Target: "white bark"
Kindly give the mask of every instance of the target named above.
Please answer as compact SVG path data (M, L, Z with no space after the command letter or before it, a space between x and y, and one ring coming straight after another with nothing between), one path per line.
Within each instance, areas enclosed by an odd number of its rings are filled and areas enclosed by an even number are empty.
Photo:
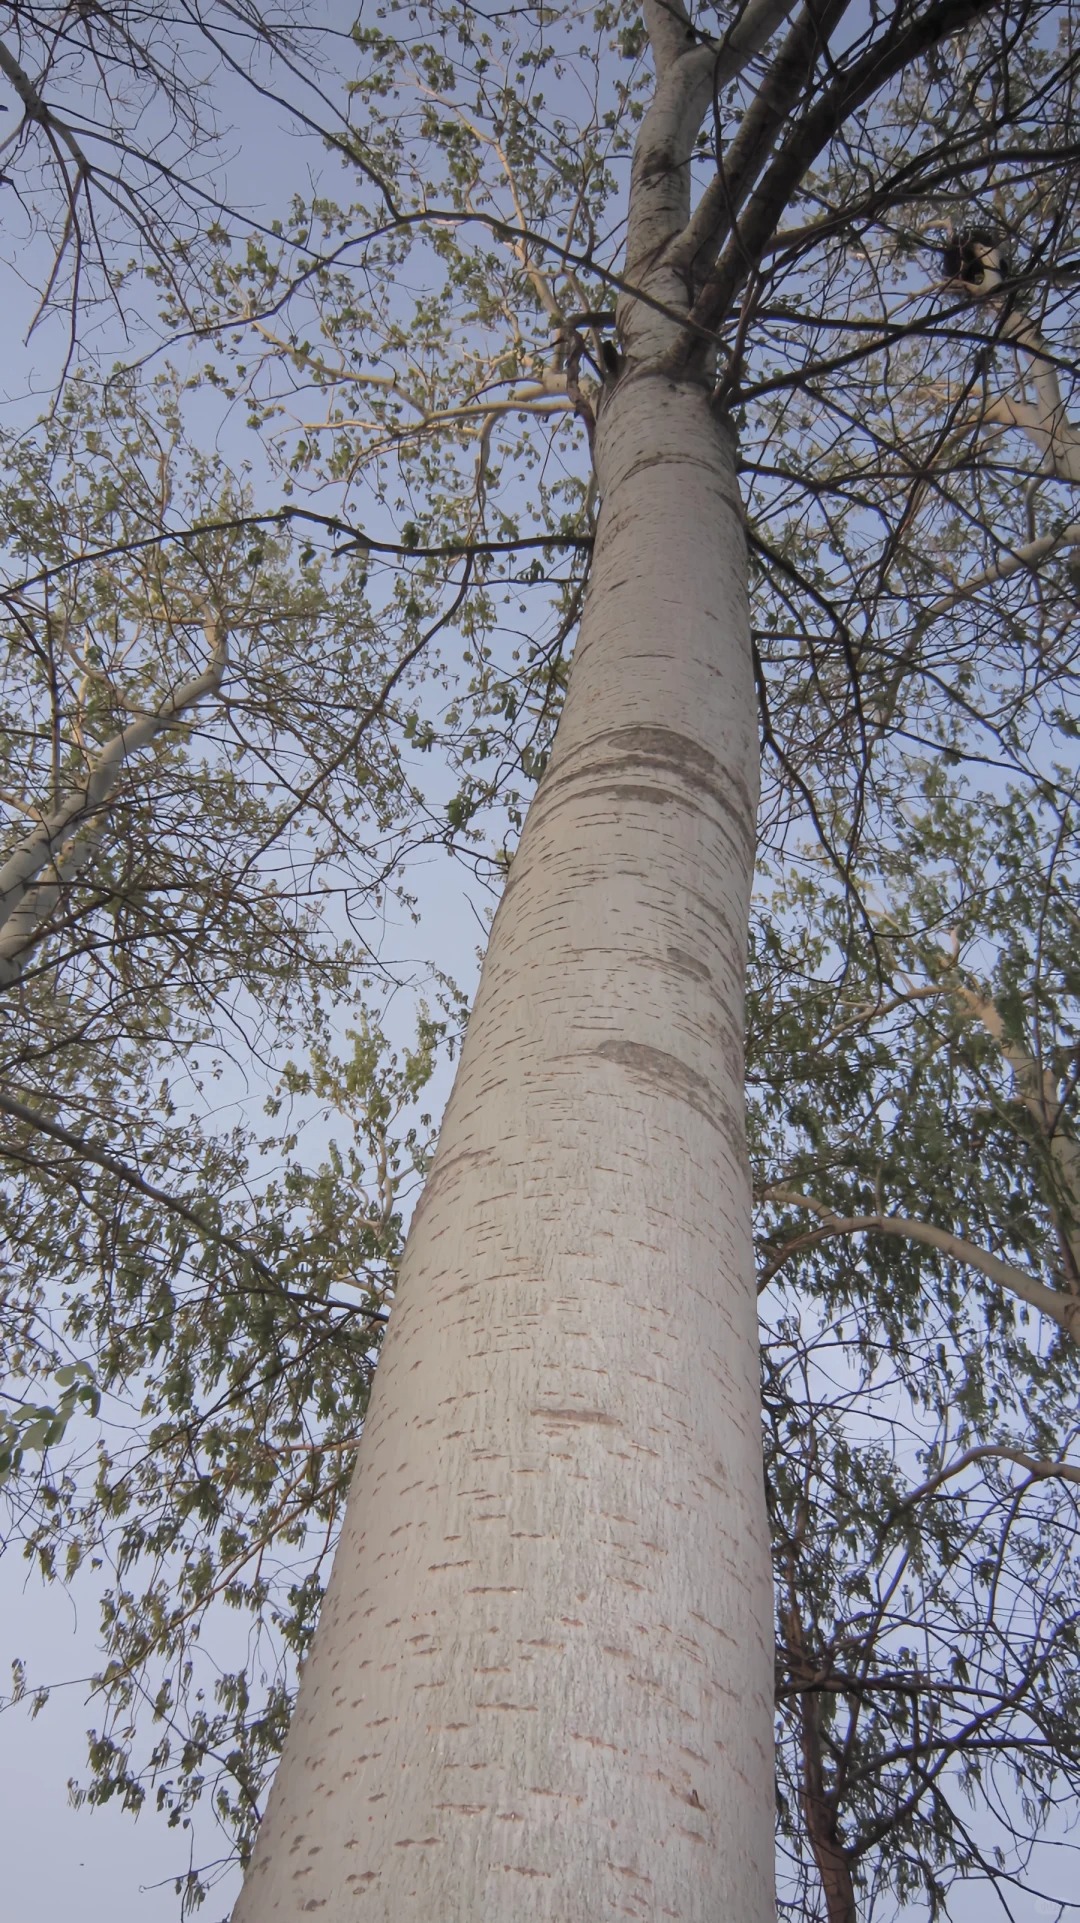
M953 1260L986 1276L1001 1288L1049 1317L1071 1340L1080 1340L1080 1299L1041 1283L1036 1277L954 1233L918 1219L882 1214L843 1217L815 1198L776 1185L762 1191L762 1199L805 1210L817 1217L821 1226L787 1245L768 1266L758 1288L762 1288L791 1255L817 1242L840 1236L877 1233L933 1247Z
M208 615L203 625L210 652L209 667L168 695L153 712L141 715L112 737L99 751L81 783L70 790L18 845L0 869L0 986L10 986L23 974L29 955L65 891L98 850L122 774L132 758L179 721L206 696L219 692L227 663L228 632L217 616Z
M770 159L791 108L805 84L808 67L846 9L850 0L828 0L828 4L801 8L725 154L723 174L718 169L700 199L688 223L668 254L668 265L689 276L713 267L720 237L729 233ZM753 25L766 30L759 42L763 44L794 8L789 4L768 9L759 1L758 8L749 7L739 23L739 32L746 36ZM729 76L725 73L714 84L717 93Z
M661 354L682 333L678 317L687 312L689 288L679 245L690 219L691 159L699 128L714 96L762 50L792 10L793 0L752 0L721 44L695 41L680 0L647 0L643 8L657 71L657 88L634 149L625 268L626 277L670 309L673 318L666 318L654 308L625 298L620 304L620 336L638 358Z
M1007 579L1024 568L1037 573L1040 564L1063 548L1080 546L1080 523L1072 523L1057 533L1040 537L1014 549L1002 551L998 560L987 568L966 580L961 586L938 599L929 609L927 618L938 618L985 587Z
M1015 346L1035 399L1030 401L1007 395L998 395L983 408L978 423L1023 430L1039 454L1042 469L1062 480L1080 482L1080 433L1070 421L1061 394L1055 356L1025 312L1006 312L1001 322L1001 337ZM982 248L983 276L979 284L981 294L995 298L1003 279L998 250Z
M749 1187L743 1127L743 982L758 773L742 527L729 440L702 390L641 371L625 373L601 415L597 452L603 503L592 582L556 749L532 809L497 920L435 1164L413 1225L328 1597L236 1921L381 1919L392 1923L594 1923L607 1916L756 1923L772 1917L772 1613L761 1461Z

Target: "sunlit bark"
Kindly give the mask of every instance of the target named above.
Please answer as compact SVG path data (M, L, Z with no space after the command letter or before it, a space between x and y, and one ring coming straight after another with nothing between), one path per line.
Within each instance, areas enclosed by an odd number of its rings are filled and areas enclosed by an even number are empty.
M745 596L745 546L729 436L702 388L656 377L647 366L623 376L601 418L597 457L603 505L592 584L557 742L499 911L440 1148L411 1236L330 1592L237 1920L320 1914L394 1918L541 1916L564 1923L610 1915L763 1921L772 1911L771 1607L762 1482L742 1078L744 944L753 856L757 750Z

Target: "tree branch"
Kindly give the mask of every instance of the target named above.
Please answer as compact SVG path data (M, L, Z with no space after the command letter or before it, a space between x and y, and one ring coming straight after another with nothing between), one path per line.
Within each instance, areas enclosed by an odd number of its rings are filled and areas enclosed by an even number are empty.
M109 807L127 762L207 695L219 692L227 662L227 631L217 615L207 614L203 627L211 653L209 667L166 697L152 714L145 714L120 731L101 749L81 786L71 790L57 808L26 836L0 869L0 985L9 985L21 975L25 960L62 893L98 849L108 816ZM40 885L33 885L45 869L49 877Z
M1032 1119L1054 1169L1065 1211L1064 1216L1051 1197L1050 1206L1063 1254L1074 1275L1080 1275L1080 1144L1060 1127L1063 1106L1052 1070L1043 1068L1027 1048L1007 1037L1003 1020L995 1002L960 983L955 993L961 1002L993 1038L1012 1074L1018 1099Z
M793 0L752 0L720 44L699 41L690 27L680 0L670 0L670 4L646 4L644 11L658 73L657 89L636 141L632 173L625 275L632 283L656 263L665 244L684 230L690 215L690 159L699 128L711 99L765 46L792 9Z
M552 533L504 540L478 540L471 538L429 545L419 544L413 546L371 538L361 529L337 517L296 506L287 506L274 510L194 523L186 528L158 532L79 553L22 578L0 594L0 606L20 601L29 590L57 580L89 563L134 554L175 543L182 544L206 535L259 527L287 527L296 520L341 540L338 555L353 550L406 560L451 559L482 555L511 555L521 551L548 548L590 551L595 543L591 534Z
M741 121L737 133L718 162L717 174L707 187L686 228L668 252L668 264L695 281L707 256L713 254L733 225L768 160L776 138L813 75L816 55L850 4L850 0L832 0L820 10L804 6L772 60L764 81Z
M838 79L813 108L796 123L749 204L744 222L736 229L689 315L693 329L684 335L670 358L671 372L683 371L700 353L701 329L713 333L728 313L736 291L751 270L758 265L799 182L850 113L870 99L885 82L943 40L959 32L992 7L994 0L935 0L913 23L898 32L893 23Z
M819 1227L784 1247L766 1266L759 1282L759 1293L789 1257L800 1249L834 1237L870 1233L884 1234L932 1247L964 1266L977 1270L1006 1291L1048 1316L1071 1341L1080 1342L1080 1297L1072 1298L1041 1283L1033 1276L957 1235L912 1218L879 1214L843 1217L815 1199L779 1186L769 1186L760 1192L760 1199L807 1211L819 1219Z
M905 1497L881 1524L882 1535L900 1515L931 1495L942 1485L973 1464L990 1459L1008 1460L1027 1470L1032 1480L1061 1479L1080 1484L1080 1468L1062 1460L1048 1460L1034 1457L1012 1446L994 1443L972 1447Z
M237 1237L219 1228L187 1198L174 1195L152 1183L108 1149L47 1118L34 1107L0 1089L0 1112L72 1151L78 1157L117 1177L125 1186L191 1226L200 1238L229 1251L254 1273L265 1287L284 1298L292 1298L292 1291L285 1287L274 1270ZM0 1140L0 1158L22 1162L26 1161L25 1150ZM369 1320L386 1321L389 1313L347 1305L347 1312ZM320 1299L319 1306L326 1308L335 1306Z
M1063 547L1080 546L1080 523L1072 523L1058 533L1038 538L1017 548L1002 550L998 560L935 602L927 612L926 620L938 618L978 592L982 588L1007 579L1025 568L1035 573L1041 563Z
M684 53L703 43L694 29L682 0L643 0L642 13L658 79L662 79Z

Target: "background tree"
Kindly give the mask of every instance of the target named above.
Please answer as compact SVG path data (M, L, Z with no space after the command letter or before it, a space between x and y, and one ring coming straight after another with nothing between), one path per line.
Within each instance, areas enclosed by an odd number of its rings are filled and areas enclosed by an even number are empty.
M925 770L925 800L899 816L879 873L861 880L878 907L879 964L860 978L848 938L842 973L836 944L846 919L840 890L809 869L771 911L819 933L798 962L769 917L758 935L756 1045L750 1076L752 1129L763 1197L759 1266L764 1316L768 1484L777 1552L781 1821L787 1856L780 1892L794 1914L804 1914L820 1876L830 1918L859 1913L886 1893L939 1910L956 1875L990 1878L1002 1892L1047 1885L1035 1841L1054 1811L1075 1798L1076 1551L1075 1344L1068 1327L1029 1309L1051 1287L1051 1310L1069 1283L1075 1201L1070 1201L1075 1007L1068 809L1010 797L974 819L962 789L938 770Z
M21 1544L48 1576L111 1568L103 1600L107 1715L92 1734L90 1797L144 1798L124 1732L144 1701L159 1723L148 1771L174 1818L219 1774L218 1808L243 1841L254 1825L253 1787L279 1739L286 1697L278 1667L307 1636L396 1260L404 1196L425 1162L430 1124L417 1101L456 1019L454 995L430 980L452 1017L421 1013L415 1048L394 1054L355 993L363 979L381 1001L408 972L374 956L367 931L384 919L400 844L426 833L424 802L401 760L415 644L382 637L355 560L329 574L251 527L242 488L185 444L182 398L168 381L148 394L114 381L103 405L79 382L44 433L9 444L2 508L12 564L25 582L6 603L3 784L10 852L2 872L4 1233L11 1266L0 1325L7 1390L0 1423L0 1473L10 1480L9 1545ZM260 1654L253 1674L218 1675L216 1709L199 1707L207 1679L192 1654L205 1610L218 1597L264 1618L277 1655ZM87 1411L99 1419L89 1433L67 1425ZM288 1545L288 1562L267 1563L272 1542ZM260 1086L278 1123L259 1119Z
M955 402L937 370L958 332L968 343L1001 308L1002 276L951 276L943 328L932 319L882 216L908 229L948 213L941 180L983 176L1008 225L1037 198L1053 138L1044 115L1072 88L1072 55L1048 54L1030 16L1031 60L978 26L980 10L899 9L848 38L836 14L795 16L760 72L752 67L783 17L752 7L720 38L671 9L646 14L658 84L634 146L615 354L589 347L604 382L594 428L601 520L567 707L490 953L427 1202L402 1277L404 1303L357 1482L356 1503L241 1917L309 1901L341 1906L353 1872L386 1915L432 1905L449 1862L472 1864L468 1905L490 1910L501 1874L536 1877L540 1902L594 1913L637 1878L646 1904L680 1913L766 1914L766 1854L754 1825L768 1798L756 1619L752 1479L741 1481L749 1380L732 1327L747 1264L709 1216L709 1195L737 1222L740 1190L730 1128L706 1151L700 1121L738 1110L728 1080L742 1015L736 999L756 756L747 727L738 547L728 544L720 408L744 406L743 460L756 472L754 545L781 613L759 658L766 745L849 879L860 847L873 848L902 765L891 746L900 727L950 753L973 752L985 725L1006 762L1023 763L1036 710L1007 653L966 672L962 622L936 661L912 592L939 523L968 492L953 451L960 431L982 435L988 409L967 420L973 377L964 369ZM489 137L462 100L470 58L429 42L415 55L427 138L451 152L466 186L460 221L514 193L520 229L548 234L552 212L522 191L499 109ZM557 1452L603 1516L622 1516L627 1540L577 1536L539 1437L538 1382L583 1425ZM598 303L583 286L576 340L567 341L566 297L528 260L536 302L555 324L555 368L591 442L594 410L580 373ZM568 1341L556 1361L526 1305L540 1251L547 1299L567 1299L582 1333L581 1370ZM604 1593L604 1649L557 1637L557 1699L544 1624L571 1622L570 1598ZM653 1406L637 1411L643 1354L611 1301L639 1301L664 1305L650 1355ZM699 1404L681 1370L684 1353L712 1375L723 1431L672 1419ZM654 1191L657 1141L667 1170L714 1170L698 1210ZM358 1620L405 1621L411 1596L424 1598L415 1647L356 1638ZM693 1325L702 1245L729 1330ZM737 1680L695 1637L693 1622L717 1624L742 1663ZM493 1392L487 1351L503 1329L508 1353L532 1357L519 1386L511 1363ZM317 377L338 392L364 386L355 345ZM1026 113L1025 153L1026 173L1002 163L1003 133ZM531 1471L551 1493L516 1518L514 1473ZM601 1781L576 1771L574 1741L599 1743L609 1763ZM692 151L704 122L714 165L694 205ZM695 1503L707 1453L726 1485L706 1517ZM672 1288L638 1279L634 1253L659 1247ZM688 1507L678 1539L655 1527L666 1489ZM724 88L743 76L738 133L723 143ZM678 954L711 986L704 1010L670 964ZM561 1237L517 1170L560 1201ZM366 1814L387 1772L395 1785L374 1835ZM681 1714L699 1734L690 1774L674 1728ZM520 1687L489 1702L480 1676L510 1672ZM422 1674L437 1685L424 1743L410 1705L428 1701ZM693 1659L683 1668L658 1653L672 1627ZM624 1434L648 1438L655 1493ZM539 1800L557 1789L561 1803L557 1846ZM602 1861L588 1839L610 1819L614 1841ZM721 921L703 931L692 876ZM673 1794L702 1814L688 1825L671 1813ZM612 999L622 1010L619 1041L606 1041ZM358 432L332 404L330 435ZM472 1795L459 1803L451 1787L468 1767ZM572 1200L590 1195L585 1240ZM380 45L380 100L394 51ZM913 477L897 519L897 471ZM596 1137L566 1124L597 1112ZM716 333L729 330L713 392ZM621 1598L629 1555L634 1602Z

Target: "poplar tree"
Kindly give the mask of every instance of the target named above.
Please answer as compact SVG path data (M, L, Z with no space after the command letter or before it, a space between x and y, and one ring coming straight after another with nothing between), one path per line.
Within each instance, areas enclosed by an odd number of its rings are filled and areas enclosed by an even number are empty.
M61 699L42 676L19 699L78 722L37 827L11 835L13 985L26 1012L24 953L53 981L68 933L125 909L144 959L156 884L109 879L137 764L151 822L172 768L224 830L219 756L233 729L224 637L286 607L291 651L244 744L275 741L269 801L245 790L237 844L217 843L243 883L314 827L313 881L362 869L375 907L399 860L371 861L365 836L435 834L501 897L454 1089L400 1267L396 1180L428 1155L406 1119L439 1037L386 1068L371 1020L339 1065L314 984L323 965L342 997L369 959L300 942L299 899L241 954L244 989L259 1004L278 942L296 959L275 1006L313 1054L277 1091L357 1115L357 1152L237 1204L252 1162L203 1143L228 1220L65 1121L24 1045L6 1098L22 1161L49 1143L97 1181L144 1212L109 1381L158 1363L173 1400L135 1479L106 1462L89 1512L66 1490L38 1549L129 1506L120 1568L150 1557L151 1583L109 1598L115 1733L98 1736L93 1793L158 1794L178 1818L217 1769L220 1812L247 1851L291 1695L285 1673L252 1705L253 1670L227 1679L212 1717L184 1697L190 1626L216 1594L265 1618L264 1557L278 1541L309 1561L280 1618L288 1648L306 1651L391 1283L394 1307L334 1569L237 1917L460 1916L771 1915L777 1773L784 1910L845 1923L883 1892L939 1910L956 1875L1023 1878L1027 1845L1077 1771L1072 1431L1077 1313L1076 1021L1068 895L1075 850L1072 300L1076 56L1071 8L981 1L686 10L676 1L635 10L388 8L331 48L347 97L248 14L255 83L323 133L336 182L262 229L219 210L173 253L136 222L166 326L206 342L208 382L246 412L281 480L274 502L219 497L145 523L149 552L181 555L174 614L126 590L127 641ZM39 81L23 85L22 153L42 140L62 183L45 303L80 313L79 253L98 180ZM98 524L17 581L8 599L38 659L71 658L96 613L55 588L127 547ZM153 1713L191 1736L140 1765L122 1728L148 1661L174 1665ZM92 1370L12 1429L11 1450L47 1446L98 1394ZM162 1291L156 1223L173 1220L191 1306ZM212 714L207 761L176 759L179 721ZM988 1852L958 1805L958 1785L998 1827ZM360 1306L337 1299L342 1214ZM128 761L121 710L137 697L140 757ZM453 771L433 808L415 770ZM1024 1816L1000 1815L999 1759ZM334 655L339 604L353 645Z

